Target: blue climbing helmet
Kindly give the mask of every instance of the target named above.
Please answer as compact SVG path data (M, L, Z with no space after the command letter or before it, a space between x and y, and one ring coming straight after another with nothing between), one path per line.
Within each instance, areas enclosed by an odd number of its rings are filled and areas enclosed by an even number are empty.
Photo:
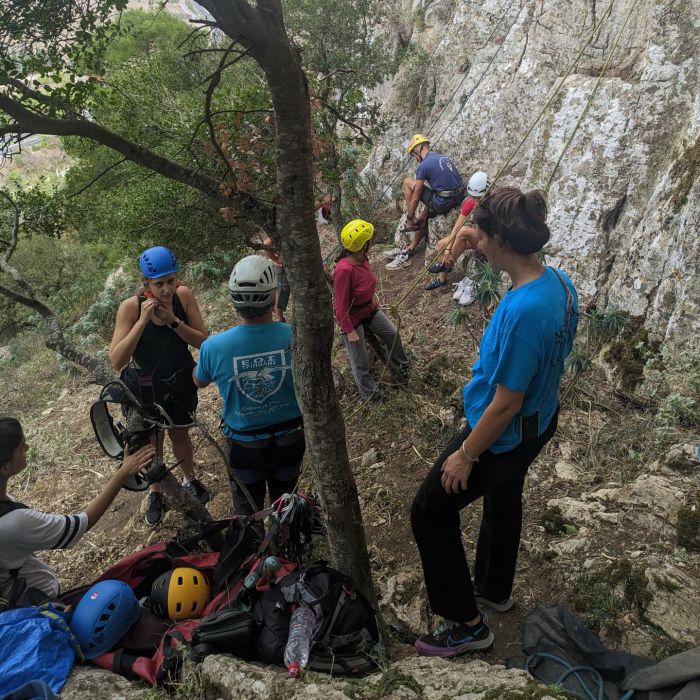
M93 585L82 597L74 610L70 627L86 659L92 659L110 650L125 636L127 632L140 618L141 609L133 591L126 583L118 580L104 580Z
M142 273L147 279L153 279L179 272L179 266L173 253L167 247L161 246L154 246L142 252L139 258L139 266Z

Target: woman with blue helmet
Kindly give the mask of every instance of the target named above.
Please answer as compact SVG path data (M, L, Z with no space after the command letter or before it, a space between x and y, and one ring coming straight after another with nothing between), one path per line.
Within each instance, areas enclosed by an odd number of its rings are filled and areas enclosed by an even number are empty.
M139 265L143 278L143 289L120 304L109 352L110 361L116 370L124 370L121 376L144 405L157 403L165 410L176 426L168 431L175 459L181 463L185 488L203 503L208 503L210 496L204 486L195 478L193 448L189 433L198 401L196 388L191 377L195 363L188 346L199 348L207 335L203 320L191 289L179 283L179 266L172 252L164 246L156 246L141 252ZM146 514L146 523L154 527L163 517L165 505L159 485L155 484L150 489Z

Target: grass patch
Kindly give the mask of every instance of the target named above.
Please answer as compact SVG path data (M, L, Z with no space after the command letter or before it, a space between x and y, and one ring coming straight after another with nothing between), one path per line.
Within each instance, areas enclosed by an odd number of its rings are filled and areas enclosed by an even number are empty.
M405 674L393 666L384 670L380 678L377 682L370 682L367 680L352 680L347 683L344 688L345 694L352 698L372 700L379 698L385 697L402 687L408 688L412 691L420 698L424 697L423 688L414 678Z
M643 568L634 567L628 559L621 559L602 570L582 577L579 581L573 597L573 604L588 627L597 633L603 630L609 633L616 632L619 618L623 612L630 610L642 615L651 601L652 595L648 589Z

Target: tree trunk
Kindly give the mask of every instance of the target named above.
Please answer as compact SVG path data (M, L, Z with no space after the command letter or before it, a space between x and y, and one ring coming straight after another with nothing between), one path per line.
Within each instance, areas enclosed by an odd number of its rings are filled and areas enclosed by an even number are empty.
M264 70L271 93L276 125L276 160L278 183L277 236L295 300L293 356L295 385L304 416L308 459L312 469L325 516L332 559L335 566L352 577L358 587L376 607L377 600L373 585L356 484L349 463L346 446L344 421L334 387L331 359L334 326L330 295L324 274L320 245L313 212L314 199L311 143L311 124L307 82L297 53L288 41L279 4L270 1L263 9L267 31L261 39L261 46L254 46L251 53Z

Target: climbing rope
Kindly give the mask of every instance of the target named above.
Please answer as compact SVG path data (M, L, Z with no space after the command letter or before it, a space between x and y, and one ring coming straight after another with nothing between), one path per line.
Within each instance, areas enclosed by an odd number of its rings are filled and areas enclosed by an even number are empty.
M594 97L610 64L617 47L638 0L634 0L611 49L590 95L569 137L561 151L544 189L545 194L548 193L560 164L578 129L590 108Z

